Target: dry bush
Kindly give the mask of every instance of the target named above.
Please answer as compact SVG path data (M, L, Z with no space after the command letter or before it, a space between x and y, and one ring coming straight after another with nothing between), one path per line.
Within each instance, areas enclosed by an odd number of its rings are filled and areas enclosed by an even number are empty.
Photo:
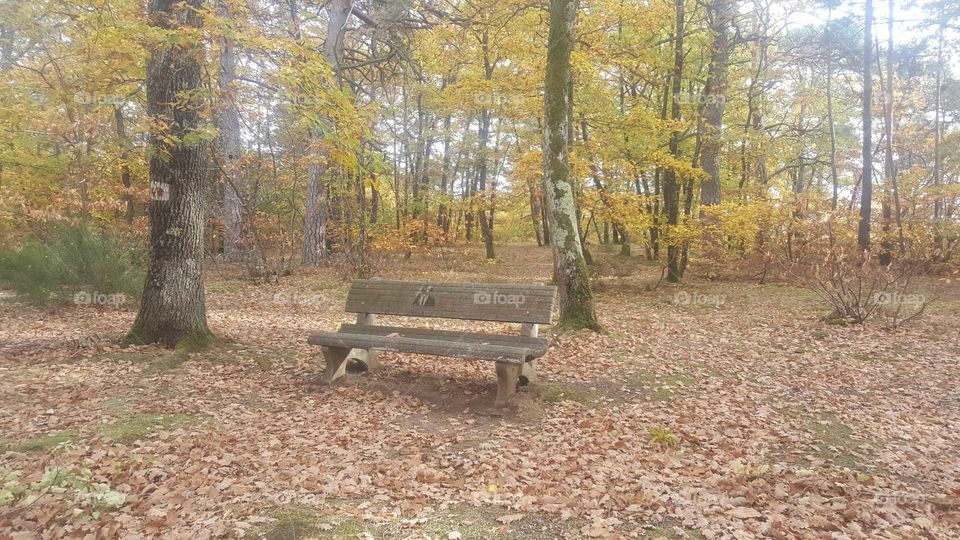
M814 265L801 278L807 287L813 291L834 310L826 319L861 324L874 317L886 319L888 327L896 327L913 320L922 315L931 300L913 291L916 278L922 274L923 265L910 262L900 262L887 266L881 265L871 256L864 256L855 250L848 251L838 248L828 253L825 261Z

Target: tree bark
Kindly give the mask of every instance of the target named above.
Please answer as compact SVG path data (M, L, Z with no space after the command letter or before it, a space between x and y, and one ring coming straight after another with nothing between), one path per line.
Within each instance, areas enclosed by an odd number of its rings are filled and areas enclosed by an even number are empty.
M147 112L155 125L166 126L163 131L152 131L150 137L153 150L149 164L151 200L149 206L150 234L150 256L141 307L126 341L133 343L159 343L172 348L186 342L205 343L210 334L206 320L203 278L203 191L206 168L206 145L202 141L186 144L183 139L201 126L202 98L194 97L185 101L183 96L198 96L201 82L203 45L196 34L183 34L197 39L155 49L148 62L146 80ZM203 19L198 15L203 1L150 0L148 7L148 19L151 26L173 31L200 28Z
M223 250L224 260L231 262L243 262L248 241L244 237L244 224L245 206L250 203L242 173L239 166L239 159L242 150L240 128L240 116L234 94L234 87L236 79L236 55L233 44L226 36L222 41L218 78L218 87L220 94L220 106L216 119L218 126L219 143L222 163L223 187ZM221 17L229 17L227 7L222 0L218 4L218 10Z
M114 112L115 130L121 146L120 158L122 163L121 166L121 183L126 192L123 197L125 204L125 209L124 220L126 224L132 225L134 217L134 203L132 194L128 191L132 188L132 179L128 161L129 161L129 154L128 150L130 142L126 134L122 105L114 105Z
M304 218L304 233L302 255L304 265L320 265L328 254L326 223L330 216L329 192L326 175L328 170L327 157L322 155L310 163L308 168L307 191L307 199ZM342 56L346 23L352 8L352 0L332 0L327 27L327 34L324 41L323 54L325 59L330 66L336 80L340 82L340 61ZM322 135L311 130L311 138L316 139Z
M871 209L872 201L872 64L872 57L873 47L872 38L873 12L873 0L866 0L864 35L863 84L862 122L863 128L862 169L860 219L858 226L858 244L861 250L866 252L870 250Z
M681 119L681 110L680 95L682 91L683 52L684 30L684 7L683 0L675 0L676 16L674 64L673 68L671 118L677 125ZM663 186L664 208L668 227L673 228L679 224L679 184L676 173L676 168L672 165L665 168ZM668 244L667 281L676 283L680 281L682 276L680 262L681 249L671 237ZM674 127L670 138L669 147L670 154L676 159L680 159L680 140L682 133L678 127Z
M545 182L548 222L553 238L554 274L559 290L560 324L569 328L587 328L599 330L600 326L594 310L592 295L581 245L568 161L569 132L568 128L568 84L571 74L570 61L573 27L576 16L576 0L550 0L550 19L545 86L545 131L544 138Z
M836 160L836 134L834 121L833 100L833 67L832 63L834 54L834 45L830 26L832 18L832 7L828 12L826 27L827 42L825 47L826 59L826 95L827 117L830 145L830 171L832 187L831 209L835 211L837 208L839 191L838 170Z
M705 85L704 94L705 103L703 117L705 130L702 139L700 159L701 166L708 176L701 184L701 204L707 206L719 204L721 200L720 180L721 130L727 89L728 69L730 52L729 37L729 29L733 7L733 0L714 0L708 7L710 29L714 35L707 81Z
M891 206L891 196L896 210L900 247L902 251L904 242L902 228L899 227L899 219L900 209L893 151L893 136L894 132L893 121L894 89L893 36L893 25L894 9L893 0L888 0L888 36L886 66L886 82L884 120L885 137L884 196L882 205L884 238L881 244L880 264L887 266L892 262L892 242L888 236L893 218Z

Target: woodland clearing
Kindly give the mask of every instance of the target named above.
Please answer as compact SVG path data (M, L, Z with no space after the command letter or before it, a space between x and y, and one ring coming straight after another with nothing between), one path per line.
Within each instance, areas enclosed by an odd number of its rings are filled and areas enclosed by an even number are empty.
M607 333L552 334L552 347L539 364L540 383L522 388L505 410L491 406L496 384L492 363L382 353L383 370L347 376L331 386L321 386L322 358L305 336L352 320L342 309L347 286L328 268L299 271L276 285L255 285L231 275L231 266L214 266L206 275L209 326L220 338L210 349L196 354L150 346L119 348L135 314L133 307L32 308L6 298L1 302L0 353L0 473L10 487L36 491L0 515L4 537L194 537L339 538L826 537L955 537L960 526L960 397L960 333L955 315L960 304L960 287L943 283L926 316L899 330L885 330L878 324L835 326L821 321L825 309L810 291L785 285L691 279L682 287L652 287L660 266L637 262L638 271L625 278L595 278L597 310ZM485 263L481 246L435 251L392 262L384 277L488 282L549 281L550 249L513 244L496 263ZM70 478L55 488L40 486L51 470ZM504 332L508 325L465 323ZM601 249L600 262L620 257Z

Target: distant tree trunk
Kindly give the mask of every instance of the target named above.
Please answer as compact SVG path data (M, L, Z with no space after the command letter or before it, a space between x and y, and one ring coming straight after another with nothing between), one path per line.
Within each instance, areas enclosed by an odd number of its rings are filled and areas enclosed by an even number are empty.
M202 143L189 144L168 142L174 137L180 141L201 126L201 100L195 97L185 101L183 96L197 96L201 84L203 43L196 41L161 46L154 50L147 64L146 77L147 112L157 125L168 125L166 133L151 132L152 151L149 165L151 198L149 206L150 234L149 266L140 309L127 339L131 343L159 343L170 348L188 340L195 344L206 342L210 334L206 321L203 278L203 191L206 168L206 145ZM172 30L201 27L202 0L150 0L148 7L148 20L151 26Z
M833 87L832 83L833 75L833 68L832 64L834 52L834 44L830 26L832 18L832 6L828 10L828 14L826 26L826 33L827 41L825 45L826 63L826 95L827 117L830 145L830 171L832 187L832 200L831 209L836 211L838 203L838 170L836 160L836 134L834 121L833 100Z
M893 32L893 25L894 9L893 0L888 1L888 36L886 66L886 83L884 119L885 139L885 167L884 197L882 205L884 238L881 244L880 264L887 266L892 262L892 242L888 236L893 218L891 206L891 195L896 212L900 250L904 248L903 230L900 226L900 210L899 197L893 152L893 138L894 134L893 119L894 91Z
M304 220L304 233L302 255L304 265L319 265L328 255L326 223L330 215L329 192L326 175L328 167L325 156L319 156L319 159L314 159L308 167L307 198ZM340 61L342 56L345 30L348 17L352 7L352 0L332 0L323 51L323 56L331 68L338 82L340 78ZM322 136L311 129L311 139Z
M680 95L682 91L683 52L684 30L684 7L683 0L675 0L676 15L674 68L673 66L671 118L677 124L681 119L681 110ZM671 165L665 169L663 186L664 206L667 224L671 229L671 237L673 232L672 228L678 225L680 211L679 202L679 185L675 167ZM675 283L680 281L682 277L680 263L681 246L677 245L675 239L671 238L668 244L667 280ZM680 140L682 133L679 127L674 126L669 145L669 153L678 161L680 157Z
M861 250L870 251L871 206L872 202L872 67L872 59L873 45L872 41L873 7L872 0L866 0L864 35L863 84L862 122L863 126L862 168L860 219L858 227L858 244Z
M542 211L540 207L542 196L540 192L536 187L534 182L528 181L527 189L528 187L531 220L538 246L545 246L542 231L542 226L540 218Z
M450 163L451 123L451 116L449 113L444 119L443 152L440 180L440 195L441 199L438 206L437 225L446 233L449 229L449 219L446 199L448 187Z
M477 218L479 222L481 233L487 259L495 259L495 255L491 225L493 209L489 208L490 216L488 217L486 206L490 205L492 202L488 196L487 189L488 164L487 153L487 146L489 138L490 124L490 114L488 109L484 107L481 111L478 138L478 173L479 189L482 199L482 206L479 211Z
M494 211L492 198L488 197L487 190L488 161L487 156L487 146L490 132L491 114L488 108L482 107L480 114L480 121L478 137L478 168L479 190L482 195L482 201L483 205L480 210L478 218L480 223L481 235L485 246L486 258L491 260L495 258L495 253L493 239L493 217ZM489 52L489 37L488 30L484 29L482 36L482 42L484 69L484 77L487 81L491 80L494 66L490 59Z
M943 153L942 149L943 135L943 86L944 64L943 52L945 23L943 10L945 4L939 3L939 21L936 72L934 139L934 185L938 191L934 201L934 228L935 244L938 251L937 258L945 261L944 242L940 222L944 216L944 202L939 193L939 188L943 182Z
M721 131L727 87L729 56L729 30L733 7L733 0L714 0L708 7L709 24L714 37L704 94L705 103L703 111L704 128L700 158L701 166L708 176L701 184L701 205L708 206L719 204L721 200L720 179Z
M547 199L549 226L553 234L554 274L559 290L560 324L573 328L601 329L594 310L591 290L581 245L568 161L569 130L568 125L568 83L570 79L570 61L573 27L576 16L576 0L549 0L550 23L545 84L545 132L544 136L545 184L544 188Z
M242 262L246 249L244 235L244 224L245 204L249 203L241 171L238 165L241 152L240 115L235 101L234 88L236 77L236 57L233 43L227 38L223 38L218 77L218 84L220 95L219 110L216 117L219 139L222 164L223 186L223 250L224 260L231 262ZM225 3L221 0L218 4L218 10L221 17L230 17Z
M114 105L114 112L115 130L121 146L120 158L121 162L121 183L126 192L123 196L125 206L124 221L129 225L133 223L134 215L134 204L133 197L129 190L132 188L132 179L128 161L129 157L128 149L131 141L126 137L125 124L121 105Z

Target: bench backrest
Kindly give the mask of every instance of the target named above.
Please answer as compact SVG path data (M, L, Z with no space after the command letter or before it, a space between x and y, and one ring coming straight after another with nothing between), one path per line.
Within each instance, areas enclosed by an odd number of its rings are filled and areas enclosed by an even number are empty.
M438 283L380 280L358 280L352 284L347 297L346 312L473 320L550 324L557 290L555 286L538 284Z

